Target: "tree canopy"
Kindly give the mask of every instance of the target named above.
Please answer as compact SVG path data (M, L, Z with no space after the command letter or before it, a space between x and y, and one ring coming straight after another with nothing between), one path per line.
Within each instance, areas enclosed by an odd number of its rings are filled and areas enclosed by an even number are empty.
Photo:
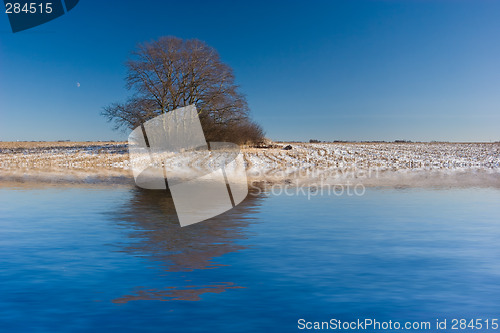
M195 39L184 40L176 37L162 37L157 40L140 44L136 47L127 63L126 86L132 93L127 101L106 106L102 113L108 120L114 122L117 129L123 127L134 128L157 116L184 106L195 104L198 111L206 139L210 141L229 141L237 143L254 143L263 139L263 129L249 118L249 109L245 98L235 81L233 70L222 62L216 50L202 41Z

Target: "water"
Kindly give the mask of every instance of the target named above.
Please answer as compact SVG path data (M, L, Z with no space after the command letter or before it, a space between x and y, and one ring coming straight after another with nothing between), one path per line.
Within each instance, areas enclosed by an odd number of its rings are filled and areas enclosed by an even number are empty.
M236 209L210 221L183 228L179 227L172 204L162 193L144 191L129 187L38 186L0 187L0 330L7 332L136 332L298 332L298 320L302 318L308 321L353 320L360 318L399 321L431 321L434 325L436 318L499 318L500 280L500 191L493 189L367 189L364 196L284 196L252 196Z

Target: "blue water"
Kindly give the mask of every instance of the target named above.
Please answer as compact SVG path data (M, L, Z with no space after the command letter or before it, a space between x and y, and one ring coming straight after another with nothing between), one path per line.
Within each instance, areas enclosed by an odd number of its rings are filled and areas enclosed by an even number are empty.
M235 209L210 221L183 228L179 227L171 201L161 193L142 191L134 188L80 187L0 187L0 332L298 332L298 320L302 318L308 321L353 320L360 318L400 321L434 321L439 318L500 318L500 191L493 189L367 189L364 196L253 196Z

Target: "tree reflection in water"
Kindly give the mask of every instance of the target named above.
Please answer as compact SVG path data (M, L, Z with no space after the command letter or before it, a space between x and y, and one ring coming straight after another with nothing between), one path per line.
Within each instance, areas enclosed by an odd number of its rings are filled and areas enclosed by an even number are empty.
M122 210L113 213L113 219L122 226L132 231L129 236L134 240L123 247L123 251L129 254L148 257L157 262L166 272L187 272L205 269L214 269L222 266L215 259L226 254L242 250L246 247L236 242L246 238L246 227L255 220L252 213L256 212L263 198L251 192L244 201L231 210L208 220L185 227L180 227L171 196L163 191L155 191L132 188L132 199L124 205ZM231 282L217 282L204 285L169 286L161 289L143 288L135 291L133 295L128 295L112 300L116 303L124 303L134 300L200 300L200 295L208 292L213 293L220 293L228 289L243 288Z

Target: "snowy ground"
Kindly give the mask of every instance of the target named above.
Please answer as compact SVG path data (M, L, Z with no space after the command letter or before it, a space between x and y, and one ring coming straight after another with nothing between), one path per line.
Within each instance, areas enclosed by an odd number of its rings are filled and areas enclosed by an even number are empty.
M456 186L489 186L500 187L500 143L323 143L319 144L291 143L292 149L287 151L280 148L265 149L247 148L242 149L243 158L249 181L266 184L287 183L319 186L350 182L354 184L358 183L368 186ZM29 142L11 143L0 142L0 181L36 180L55 182L103 182L124 183L133 182L127 143L99 142L79 143L69 142L65 143L55 142L33 143ZM180 154L169 157L166 163L169 168L185 172L186 168L201 170L210 169L210 160L204 152L190 157Z

